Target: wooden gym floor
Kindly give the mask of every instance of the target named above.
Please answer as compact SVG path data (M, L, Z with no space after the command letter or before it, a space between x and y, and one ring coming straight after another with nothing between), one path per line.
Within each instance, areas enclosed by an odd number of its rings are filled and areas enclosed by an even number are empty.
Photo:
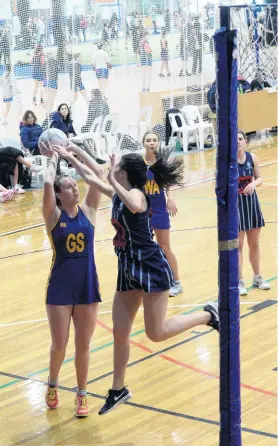
M113 231L109 220L110 212L108 199L104 199L98 217L95 250L103 300L99 308L98 325L93 339L88 389L91 414L87 419L76 419L73 414L74 388L76 384L73 359L74 351L72 331L65 361L60 374L60 407L53 411L47 410L44 401L50 339L44 303L45 287L51 261L51 252L41 215L41 189L17 197L14 201L0 205L0 332L1 354L0 379L0 446L25 445L165 446L175 445L206 446L218 445L219 419L219 350L217 333L201 327L159 344L152 343L145 335L141 310L136 319L131 337L132 347L126 382L133 394L132 401L103 417L98 417L97 412L111 383L113 342L111 331L111 308L116 276L116 261L111 242ZM272 286L270 292L251 288L252 275L246 248L245 253L244 274L249 295L241 299L242 420L244 445L276 445L276 379L277 375L276 352L277 341L276 288L277 271L276 260L277 165L276 150L273 146L256 148L265 182L258 192L266 223L261 236L262 273ZM186 171L187 186L175 192L179 213L172 223L171 241L178 258L184 290L182 295L169 299L168 315L195 312L206 300L217 298L217 251L216 208L214 192L215 151L188 155ZM84 184L79 184L84 193Z

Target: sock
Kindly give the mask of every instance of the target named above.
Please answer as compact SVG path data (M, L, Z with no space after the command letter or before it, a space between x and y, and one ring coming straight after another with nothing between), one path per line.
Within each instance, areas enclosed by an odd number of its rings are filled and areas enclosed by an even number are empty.
M49 377L48 380L48 384L50 388L55 388L57 385L57 381L52 379Z
M79 390L78 388L78 395L82 397L87 395L87 391L85 390Z
M125 386L121 389L112 389L114 392L121 393L125 390Z

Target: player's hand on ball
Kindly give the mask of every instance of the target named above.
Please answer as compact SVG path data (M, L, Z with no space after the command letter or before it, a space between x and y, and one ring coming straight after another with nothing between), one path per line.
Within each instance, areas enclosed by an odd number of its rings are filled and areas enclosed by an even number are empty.
M54 152L52 147L49 141L44 142L46 143L42 142L40 144L40 153L45 156L51 158L53 156Z
M176 204L174 198L168 198L167 203L167 208L168 212L171 217L175 217L177 213L177 209Z
M70 151L68 151L68 149L62 146L58 145L53 145L52 148L59 156L65 159L68 159L71 155Z

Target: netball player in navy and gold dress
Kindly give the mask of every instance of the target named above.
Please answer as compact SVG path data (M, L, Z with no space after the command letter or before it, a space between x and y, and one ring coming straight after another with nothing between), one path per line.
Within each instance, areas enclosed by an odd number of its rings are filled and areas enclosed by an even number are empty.
M238 151L237 155L239 175L238 186L238 199L239 221L239 291L240 295L247 295L242 273L243 261L243 248L245 236L246 235L249 248L249 256L254 275L253 278L253 285L263 290L267 290L271 287L262 277L260 271L260 254L259 241L261 229L265 224L261 210L256 190L263 182L260 174L258 161L256 156L246 151L246 147L247 141L245 133L240 130L238 132Z
M53 258L51 270L47 286L46 299L47 311L52 341L50 353L49 379L46 400L48 407L54 409L58 404L58 375L65 356L71 320L73 320L75 332L75 364L78 388L76 398L76 417L85 417L89 414L86 394L86 390L90 351L90 342L95 328L98 304L101 300L94 256L94 242L96 215L100 199L100 192L94 187L90 187L83 201L79 204L79 190L75 180L68 176L56 176L58 157L56 151L52 156L50 165L47 170L44 182L43 207L43 215L53 251ZM91 169L99 176L103 175L99 165L83 151L77 147L70 147L75 154L84 164L79 163L82 169Z
M99 411L100 415L106 414L132 396L124 384L130 349L129 338L134 319L141 303L143 302L145 327L147 336L155 342L163 341L198 325L210 325L217 330L219 324L217 304L212 302L206 305L204 311L188 315L176 315L166 320L169 290L173 283L173 274L164 253L158 244L153 240L150 217L150 206L148 198L143 191L146 181L147 167L142 156L134 153L122 156L118 161L112 156L108 179L110 186L104 183L92 173L79 170L79 162L72 156L67 154L65 149L58 147L59 154L66 157L69 161L81 174L84 180L89 184L93 185L107 195L113 198L112 223L117 232L114 241L114 246L118 259L118 274L116 290L113 305L114 367L113 385L109 392L104 405ZM156 183L162 188L178 184L182 181L183 167L183 160L177 157L170 160L168 151L160 151L157 155L157 161L150 168L154 175Z
M150 200L151 212L151 220L153 229L158 243L163 250L170 265L173 271L174 277L174 282L170 289L169 294L171 296L176 296L183 291L179 277L178 266L176 257L171 248L170 239L170 216L175 217L177 210L173 194L173 192L169 189L165 190L159 187L155 181L154 176L150 168L156 161L156 154L159 148L159 140L158 135L152 132L148 132L143 136L144 155L144 159L147 165L147 182L145 186L145 192L148 196Z

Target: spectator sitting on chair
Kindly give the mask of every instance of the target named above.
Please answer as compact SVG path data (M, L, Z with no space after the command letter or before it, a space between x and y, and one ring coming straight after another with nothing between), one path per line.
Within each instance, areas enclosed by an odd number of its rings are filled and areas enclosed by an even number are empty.
M42 127L37 124L37 118L35 114L31 110L27 110L24 114L22 120L20 124L20 136L22 144L24 148L28 149L32 155L40 155L38 144L39 138L43 131Z
M70 111L68 105L64 103L63 103L59 105L57 112L54 113L50 127L51 128L55 128L60 130L64 132L68 138L70 138L77 135L73 127L73 122L70 115Z

